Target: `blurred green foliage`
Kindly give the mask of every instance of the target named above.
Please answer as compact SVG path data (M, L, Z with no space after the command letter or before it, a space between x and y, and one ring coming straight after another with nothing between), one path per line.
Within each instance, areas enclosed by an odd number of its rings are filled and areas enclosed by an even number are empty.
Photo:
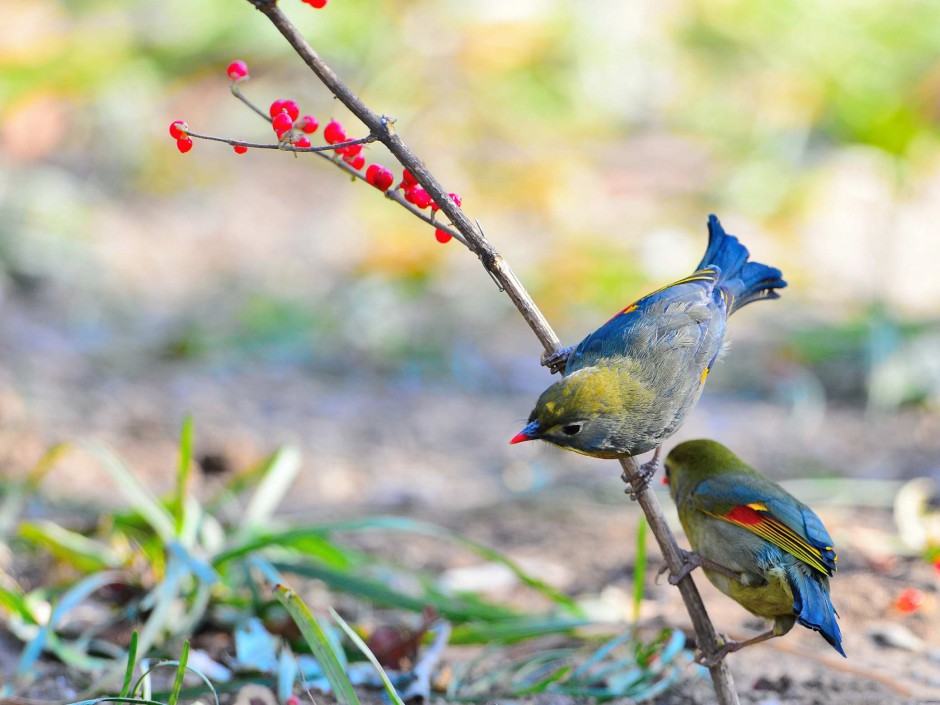
M561 2L334 0L322 11L288 0L281 5L330 64L375 109L397 117L399 130L449 188L459 192L566 338L578 336L648 288L684 274L701 254L706 213L716 211L762 260L781 265L793 285L786 295L809 303L822 315L865 314L874 300L913 315L936 315L940 286L925 264L940 255L927 230L938 214L940 85L940 5L923 0L824 3L681 0L675 3ZM0 258L15 288L68 291L70 324L135 332L134 325L167 332L155 345L162 355L184 358L220 346L282 346L334 339L340 347L382 343L364 331L353 291L381 292L400 331L378 355L422 355L408 341L445 321L444 349L454 339L445 323L455 317L478 325L478 335L496 339L510 309L494 314L492 291L469 297L452 282L461 277L482 293L475 264L455 243L441 248L425 227L323 165L276 154L233 155L227 146L201 143L186 157L177 154L165 131L171 119L186 118L195 130L263 140L266 126L229 97L223 69L232 58L247 59L253 78L244 89L260 104L289 95L324 122L333 115L357 135L354 119L314 80L267 21L245 1L12 0L0 34ZM193 326L193 314L212 310L208 333ZM368 160L394 165L381 147L371 147Z

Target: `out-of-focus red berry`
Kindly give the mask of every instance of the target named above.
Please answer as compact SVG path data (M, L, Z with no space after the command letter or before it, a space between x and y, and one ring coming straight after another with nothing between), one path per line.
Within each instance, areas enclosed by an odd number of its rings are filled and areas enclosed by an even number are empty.
M293 121L287 113L283 112L275 115L272 122L272 126L278 137L280 137L293 127Z
M316 9L320 9L324 8L327 4L328 0L301 0L306 4L307 4Z
M378 164L371 164L366 171L366 178L367 182L384 192L390 188L394 180L392 172Z
M191 138L185 135L177 139L177 146L178 150L182 153L186 153L191 150L193 146L193 142Z
M304 132L308 134L314 133L319 128L319 124L315 117L311 115L305 115L298 121L298 127Z
M449 195L450 199L454 202L457 207L462 207L462 199L460 195L456 193L450 193Z
M363 146L362 144L354 144L343 148L344 156L349 158L353 158L359 155L362 150Z
M299 148L307 148L311 147L311 143L309 139L306 135L302 135L294 141L294 145Z
M902 613L912 613L918 610L923 604L925 600L925 596L923 592L915 588L907 588L900 593L895 602L895 608Z
M292 100L282 100L281 110L285 112L291 117L292 121L296 121L298 118L300 113L298 104Z
M236 60L228 65L226 72L229 78L234 82L240 81L249 77L247 63L241 60Z
M345 161L351 166L355 169L360 170L365 164L365 159L363 155L359 154L351 159L346 158Z
M425 209L431 204L432 200L429 194L422 187L416 187L411 190L411 202L419 208L421 209Z
M243 145L233 145L233 148L236 154L243 154L247 152L248 151L248 147Z
M295 695L290 695L286 701L285 705L300 705L300 699Z
M185 136L189 126L182 120L178 120L171 123L169 127L169 133L173 139L179 139Z
M449 233L441 229L436 229L435 236L438 242L443 244L446 243L452 239L452 235Z
M330 144L334 144L346 141L347 137L343 126L338 122L332 119L326 126L323 133L325 141Z
M409 189L417 185L418 183L416 179L409 170L405 169L402 175L402 184L405 189Z

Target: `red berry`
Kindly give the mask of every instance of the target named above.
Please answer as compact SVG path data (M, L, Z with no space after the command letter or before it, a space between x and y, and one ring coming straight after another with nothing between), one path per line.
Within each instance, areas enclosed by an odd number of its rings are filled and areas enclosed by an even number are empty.
M454 202L457 207L462 207L462 199L459 194L453 193L449 194L450 199Z
M246 62L241 60L237 60L229 64L226 71L227 75L234 83L242 80L248 78L248 68Z
M304 132L310 134L314 133L319 128L319 124L315 117L311 115L305 115L299 120L298 127Z
M296 121L299 116L299 107L295 101L291 100L283 100L281 107L282 111L284 111L290 116L292 121Z
M345 157L352 158L356 157L362 150L363 146L361 143L359 144L350 145L342 149ZM338 152L341 150L335 150Z
M299 136L294 142L294 146L301 148L307 148L311 147L311 143L309 139L304 135Z
M409 170L405 169L402 175L402 184L406 190L416 186L418 182Z
M326 126L323 133L325 141L330 144L334 144L346 141L347 137L343 126L335 120L331 120Z
M414 203L414 187L413 186L409 187L405 187L404 192L404 197L406 201L410 203Z
M178 120L171 123L169 127L169 133L173 139L179 139L185 136L189 126L182 120Z
M286 701L286 705L300 705L300 700L297 696L293 695L290 695Z
M321 9L326 6L328 0L301 0L305 3L316 9Z
M269 113L272 118L284 111L283 108L285 101L279 99L272 102L269 109Z
M422 188L416 187L411 190L412 195L411 202L420 209L425 209L431 204L432 200L429 194Z
M186 153L191 150L193 146L193 142L191 138L185 135L177 139L177 146L178 150L182 153Z
M365 160L364 156L360 154L351 159L345 159L346 162L355 169L360 170L365 164Z
M435 236L438 242L443 244L446 243L452 239L452 235L449 233L441 229L436 229Z
M383 192L390 188L394 180L392 172L378 164L371 164L366 171L366 181Z
M925 600L925 596L923 592L915 588L907 588L900 593L895 603L895 608L902 613L912 613L921 608Z
M248 151L248 147L243 145L233 145L233 148L236 154L243 154L247 152Z
M282 112L274 116L272 123L272 127L279 137L292 128L293 124L293 121L287 113Z

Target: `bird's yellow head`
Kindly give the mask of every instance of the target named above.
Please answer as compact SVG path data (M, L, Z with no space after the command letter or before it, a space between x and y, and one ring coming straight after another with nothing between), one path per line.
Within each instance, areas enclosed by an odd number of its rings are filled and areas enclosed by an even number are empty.
M516 443L532 440L543 440L563 448L595 457L613 458L621 455L613 450L622 436L631 430L629 412L632 408L630 402L639 396L635 388L623 374L609 367L588 367L574 372L556 382L543 392L529 417L527 426L509 442Z
M681 494L684 489L693 487L706 478L728 472L753 471L747 464L725 446L712 440L703 439L683 442L671 450L664 463L665 481L670 486L670 493L674 499Z

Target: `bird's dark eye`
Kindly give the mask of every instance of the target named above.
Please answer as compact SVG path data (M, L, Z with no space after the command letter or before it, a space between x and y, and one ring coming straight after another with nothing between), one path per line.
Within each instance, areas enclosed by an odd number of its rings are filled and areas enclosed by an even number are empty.
M573 424L568 424L562 427L563 433L570 436L575 435L581 431L582 426L578 422Z

